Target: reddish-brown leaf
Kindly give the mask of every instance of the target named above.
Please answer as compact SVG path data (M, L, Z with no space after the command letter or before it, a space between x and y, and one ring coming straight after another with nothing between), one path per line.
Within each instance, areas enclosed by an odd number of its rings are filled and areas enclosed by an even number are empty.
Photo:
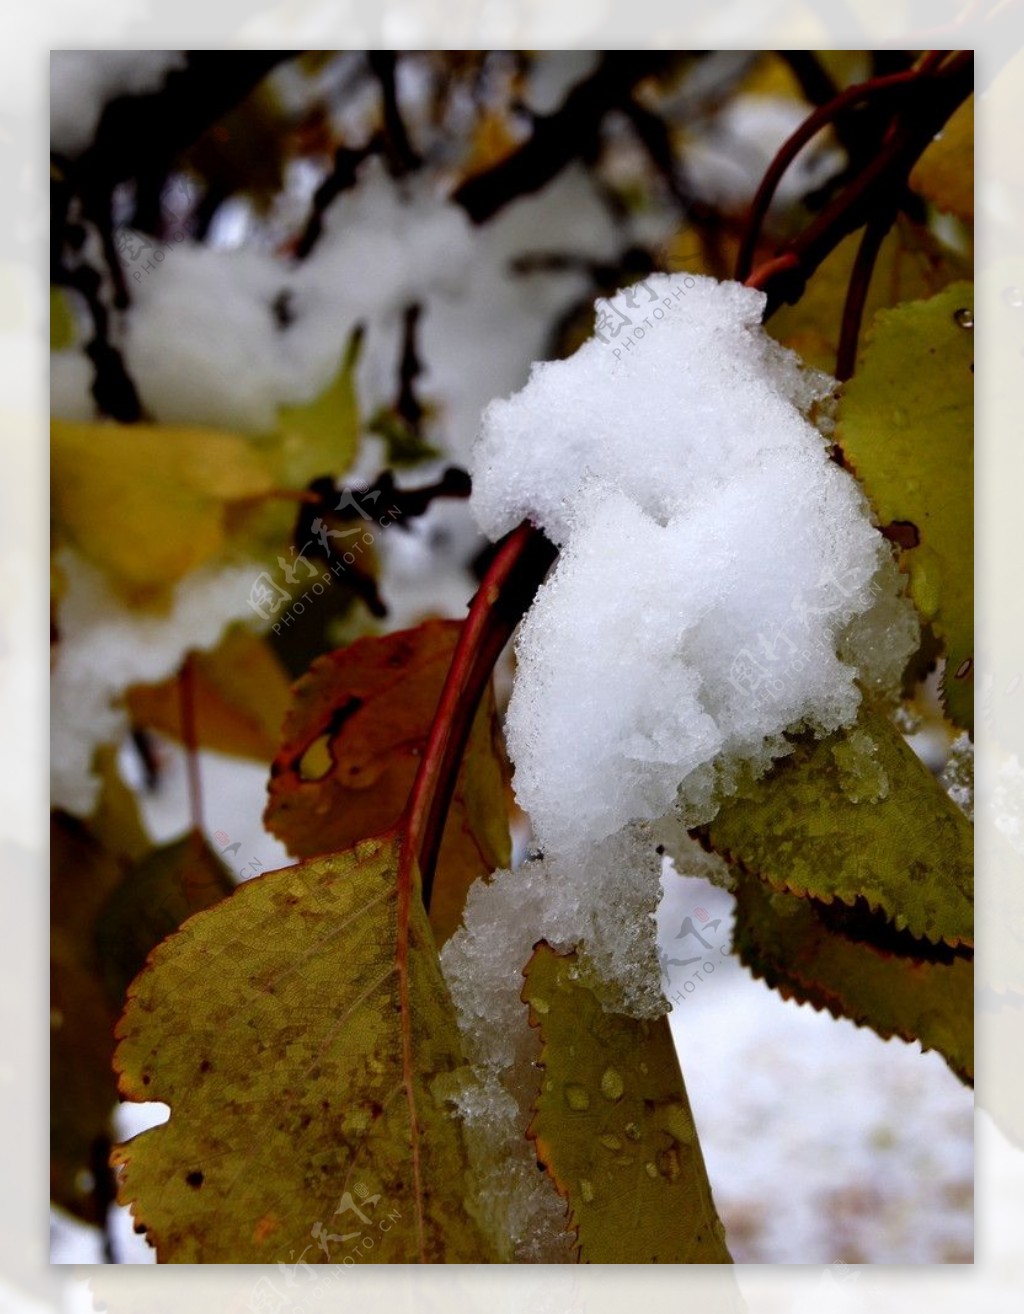
M462 623L431 620L411 630L361 640L317 660L293 688L293 703L284 723L283 744L273 764L265 824L300 858L345 850L370 835L382 834L395 825L405 807ZM474 879L509 863L508 776L492 691L489 687L477 713L458 777L439 856L430 913L431 925L440 944L458 927L467 890Z

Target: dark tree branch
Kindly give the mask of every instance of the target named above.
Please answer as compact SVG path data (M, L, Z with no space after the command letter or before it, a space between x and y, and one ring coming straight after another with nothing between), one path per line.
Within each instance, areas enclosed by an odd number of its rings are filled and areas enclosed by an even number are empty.
M402 177L419 167L422 161L411 144L398 103L396 83L397 55L394 51L370 51L367 55L369 66L379 84L382 96L385 154L394 177Z
M148 94L118 97L106 105L92 144L73 165L73 178L81 195L107 198L116 184L148 172L164 178L180 154L199 139L203 133L240 102L280 63L295 56L296 51L236 51L227 59L220 50L189 51L187 68L170 72L162 89Z
M829 74L812 51L802 50L798 51L780 50L779 55L789 67L797 81L804 96L811 105L819 107L830 102L839 94L839 89Z
M535 120L533 134L521 147L490 170L467 179L454 193L453 198L477 224L486 221L513 199L532 193L546 185L573 159L590 155L597 149L603 117L613 108L625 108L638 81L665 68L669 56L658 52L606 52L596 73L573 88L563 105L553 113Z
M780 253L748 277L747 282L768 291L768 314L783 303L799 299L807 279L845 237L877 216L879 204L886 206L893 196L900 196L913 165L957 108L971 95L973 88L973 53L960 51L935 71L921 77L917 104L898 118L893 130L877 154L835 199L798 237L784 247ZM736 276L744 269L741 262Z
M333 168L314 194L311 211L295 249L297 259L305 259L317 244L323 232L323 218L327 209L338 196L355 185L359 167L367 157L382 150L382 142L380 136L375 136L363 148L340 147L335 154Z

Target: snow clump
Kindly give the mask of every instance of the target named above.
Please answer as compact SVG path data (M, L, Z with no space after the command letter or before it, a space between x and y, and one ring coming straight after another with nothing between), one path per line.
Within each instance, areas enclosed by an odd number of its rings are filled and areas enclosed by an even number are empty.
M597 332L569 361L535 365L525 389L488 407L475 453L473 510L484 532L495 539L529 517L561 547L561 556L519 633L517 677L506 724L517 795L545 852L566 855L617 832L629 821L659 819L679 804L689 827L710 820L740 770L760 773L788 749L783 732L804 727L822 735L854 721L861 696L857 680L874 688L894 685L916 640L916 623L887 544L872 523L869 505L854 478L831 459L825 430L834 382L773 341L761 327L764 293L714 279L661 275L617 294L599 317Z
M829 458L829 409L835 383L772 340L761 326L765 295L737 284L689 276L657 275L599 305L595 333L569 360L535 365L523 390L487 408L474 454L472 509L484 533L496 540L528 517L560 546L560 556L519 632L515 682L506 724L517 798L529 815L544 856L473 887L460 929L441 953L474 1076L456 1096L480 1185L478 1206L496 1237L511 1238L514 1255L550 1263L566 1259L563 1207L545 1175L537 1175L524 1131L536 1091L536 1041L521 1001L522 973L536 941L545 937L557 951L578 947L588 981L607 1009L649 1019L665 1013L655 935L661 864L655 845L677 850L686 828L711 820L724 796L790 750L785 732L807 728L820 735L854 722L863 688L894 692L919 630L890 551L854 478Z

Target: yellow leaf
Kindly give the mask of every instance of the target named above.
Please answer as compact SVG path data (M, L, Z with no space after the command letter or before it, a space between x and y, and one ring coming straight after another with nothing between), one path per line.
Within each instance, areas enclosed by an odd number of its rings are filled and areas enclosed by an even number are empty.
M113 1070L114 1028L126 985L155 944L192 913L221 899L234 886L226 870L196 836L153 851L146 842L129 796L111 771L109 757L104 766L104 791L97 814L87 824L59 812L51 816L51 1180L52 1199L78 1216L97 1223L95 1195L88 1179L99 1171L96 1157L109 1142L110 1118L118 1097Z
M67 293L60 288L51 286L49 303L50 317L50 328L49 335L51 351L63 350L72 346L76 342L77 334L74 316L70 307Z
M969 223L973 223L974 213L974 100L973 96L958 108L935 141L929 146L911 172L909 180L911 187L936 205L939 209L953 214Z
M530 1006L530 1024L540 1029L542 1078L528 1135L536 1142L537 1156L568 1203L582 1263L732 1263L717 1214L666 1016L651 1022L606 1012L580 975L576 954L558 955L542 940L528 963L523 998Z
M827 910L813 900L773 891L757 877L738 873L737 914L734 941L742 962L783 995L870 1027L886 1040L895 1035L907 1041L919 1040L923 1049L938 1049L954 1072L968 1083L973 1082L974 1015L973 962L970 956L952 952L928 958L896 953L863 940L855 940L827 925Z
M937 296L877 313L856 372L844 389L840 404L836 436L846 461L865 488L882 526L897 523L917 541L905 549L902 558L916 606L946 646L946 670L943 691L950 718L965 728L973 728L973 287L968 283L956 283Z
M218 907L194 917L155 951L128 994L115 1061L124 1098L168 1102L171 1119L115 1150L120 1196L147 1231L163 1263L341 1262L351 1254L368 1263L484 1262L492 1257L466 1207L468 1166L459 1123L435 1092L435 1080L463 1068L458 1029L418 890L398 841L388 837L251 880Z
M844 301L862 234L855 233L845 238L814 273L798 303L782 306L767 323L768 331L780 342L798 352L808 364L831 373L835 368ZM883 241L869 287L863 321L869 325L874 314L881 309L936 294L952 282L970 277L970 263L941 244L924 228L901 216Z
M228 505L267 493L274 486L267 463L255 445L239 435L193 428L53 421L51 426L52 492L54 522L93 560L124 586L139 588L157 588L170 585L217 554L225 542L225 515Z

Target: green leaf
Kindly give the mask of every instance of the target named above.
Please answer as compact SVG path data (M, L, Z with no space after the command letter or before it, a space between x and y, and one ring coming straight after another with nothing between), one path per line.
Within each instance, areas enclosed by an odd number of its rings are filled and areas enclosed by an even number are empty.
M939 209L953 214L969 223L974 223L974 100L973 96L957 109L935 141L931 143L911 172L909 180L911 187L936 205Z
M973 289L969 283L957 283L935 297L879 312L874 321L855 375L845 387L840 403L836 435L845 459L865 487L883 527L897 522L917 543L903 550L902 565L909 572L911 593L920 613L946 645L945 701L950 716L959 726L973 727Z
M404 418L389 407L381 407L369 421L368 430L384 440L386 447L386 464L390 467L403 468L441 457L442 453L426 441Z
M740 873L736 889L737 911L733 940L742 962L784 996L869 1026L885 1039L896 1035L907 1041L920 1040L923 1049L938 1049L954 1072L966 1082L973 1082L973 963L970 958L951 951L934 959L900 954L836 932L827 923L827 910L812 900L774 892L756 877Z
M363 639L318 659L292 689L293 703L284 723L281 746L273 765L265 821L268 828L299 858L347 848L364 836L382 833L395 824L405 807L461 628L461 621L429 621L413 629ZM481 701L459 771L441 846L429 917L439 944L457 930L470 884L510 862L508 776L492 689L490 685Z
M884 714L865 706L856 726L819 740L803 735L790 755L779 760L769 773L726 802L706 831L711 846L731 862L759 876L774 889L850 906L861 897L871 910L881 910L896 928L919 938L956 945L973 943L973 833L970 825Z
M558 955L542 940L525 970L524 1001L530 1005L530 1023L541 1031L543 1076L528 1134L560 1194L567 1199L582 1263L732 1263L716 1211L666 1016L651 1022L606 1012L580 975L575 953Z
M421 901L398 841L386 838L256 878L215 908L193 918L155 951L135 982L117 1032L116 1065L124 1098L168 1102L171 1119L115 1150L120 1199L148 1232L161 1261L182 1263L337 1262L356 1252L361 1262L483 1262L492 1257L467 1209L467 1162L459 1124L431 1088L464 1066L456 1021Z
M360 346L360 335L353 333L338 371L326 388L311 403L279 409L275 458L278 477L284 487L303 488L318 476L343 474L351 465L357 451L360 432L360 420L355 390L354 377Z

